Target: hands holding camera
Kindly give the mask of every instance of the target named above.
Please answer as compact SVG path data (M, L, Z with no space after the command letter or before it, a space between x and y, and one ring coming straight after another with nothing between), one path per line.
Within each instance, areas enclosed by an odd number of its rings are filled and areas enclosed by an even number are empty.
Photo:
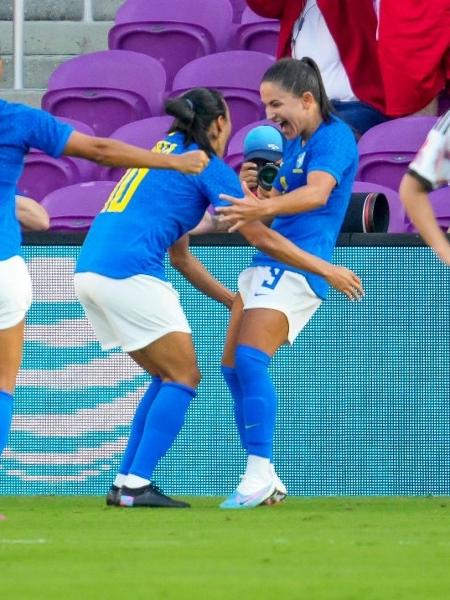
M263 160L247 161L242 164L239 176L241 181L246 183L249 189L255 192L258 197L263 198L269 197L273 182L277 174L279 167L277 163Z

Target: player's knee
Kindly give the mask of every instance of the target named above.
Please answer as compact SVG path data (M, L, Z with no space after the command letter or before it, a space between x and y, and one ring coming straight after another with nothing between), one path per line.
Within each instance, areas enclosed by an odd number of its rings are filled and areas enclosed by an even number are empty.
M164 381L170 381L182 384L195 389L197 388L200 382L201 378L201 374L197 365L195 363L191 365L183 365L183 368L175 370L173 370L164 377Z
M189 373L189 378L190 382L188 385L194 389L196 389L198 386L201 380L201 374L199 369L197 365L193 365L190 370Z

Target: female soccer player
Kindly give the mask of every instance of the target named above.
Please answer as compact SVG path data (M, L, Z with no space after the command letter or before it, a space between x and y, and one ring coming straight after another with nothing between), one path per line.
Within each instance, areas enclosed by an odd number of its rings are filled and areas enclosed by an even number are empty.
M405 207L407 213L424 239L443 263L450 267L450 243L436 220L428 196L428 192L437 187L450 183L450 111L446 112L430 131L424 144L414 160L410 165L407 173L403 176L400 188L400 197Z
M208 159L204 152L181 156L165 156L122 143L116 140L92 137L73 131L72 127L59 121L46 112L18 104L12 104L0 99L0 455L6 445L12 420L14 390L22 355L24 332L24 318L31 302L31 281L20 251L21 234L16 212L16 184L22 172L25 156L30 147L35 147L55 157L63 154L81 157L109 166L171 168L190 173L198 173L206 166ZM0 58L0 80L2 73L2 62Z
M245 199L222 196L234 205L217 210L236 223L231 229L241 228L244 223L255 219L276 217L272 224L272 230L282 234L298 247L325 260L330 260L348 205L358 160L356 143L349 127L332 114L317 65L309 57L301 60L284 59L274 64L264 75L260 90L268 118L279 124L288 141L279 173L268 198L261 201L248 190ZM223 359L223 374L235 401L235 415L242 443L248 454L247 468L236 491L222 504L222 508L246 508L283 499L287 492L273 471L272 460L277 397L268 369L271 358L283 343L292 343L311 318L327 295L328 283L320 273L311 273L260 252L254 256L251 266L239 277L239 293L234 304ZM247 164L241 176L249 182L255 181L254 166Z
M158 462L171 446L182 426L188 406L195 395L200 378L189 326L178 299L178 294L167 281L163 261L168 249L176 267L198 288L213 298L229 306L234 295L216 281L188 251L186 233L197 225L209 204L224 204L218 199L221 192L242 196L240 182L233 170L221 159L231 131L229 112L221 93L205 88L196 88L167 103L166 109L175 119L168 136L155 147L161 152L175 155L200 148L210 156L209 165L200 175L193 177L170 172L133 169L128 171L113 191L103 210L96 218L83 245L76 270L75 290L104 349L119 346L154 378L136 410L128 444L117 476L107 496L107 503L129 507L152 506L183 508L189 504L167 497L151 482L151 476ZM252 223L242 228L242 232L252 244L285 262L291 261L296 267L321 272L340 290L350 295L358 295L361 284L356 275L341 267L336 267L302 251L274 230L270 230L261 223Z

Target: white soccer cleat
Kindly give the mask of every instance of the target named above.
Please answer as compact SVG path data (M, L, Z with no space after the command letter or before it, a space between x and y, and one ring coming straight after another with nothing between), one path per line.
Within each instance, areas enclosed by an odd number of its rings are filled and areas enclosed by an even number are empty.
M262 487L248 494L242 494L237 490L223 502L220 504L220 508L225 509L245 509L257 507L258 505L271 504L269 500L275 492L274 482L272 481Z
M286 498L287 494L287 490L285 486L277 474L274 466L271 462L271 467L273 479L275 487L275 491L271 498L265 501L265 504L275 504L281 502Z

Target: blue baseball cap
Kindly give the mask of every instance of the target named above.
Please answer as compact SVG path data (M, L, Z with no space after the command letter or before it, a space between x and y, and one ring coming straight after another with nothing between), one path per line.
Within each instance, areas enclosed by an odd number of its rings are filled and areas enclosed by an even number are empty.
M271 161L276 161L281 160L283 153L283 136L275 127L268 125L262 125L254 128L249 131L244 139L243 146L243 154L245 160L260 159Z

